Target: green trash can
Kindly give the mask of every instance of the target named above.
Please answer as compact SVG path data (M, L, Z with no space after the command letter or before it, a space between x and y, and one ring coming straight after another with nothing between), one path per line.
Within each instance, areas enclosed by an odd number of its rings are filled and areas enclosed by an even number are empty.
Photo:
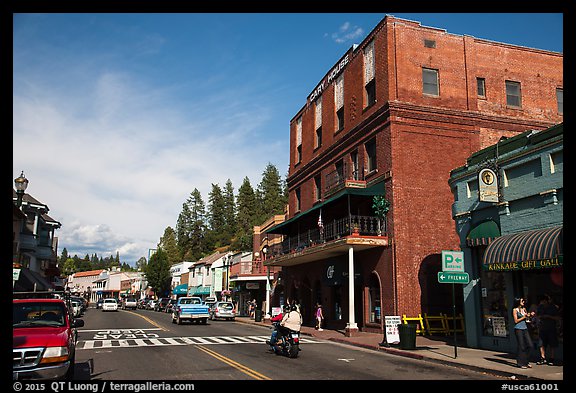
M400 349L416 349L416 334L417 328L415 324L399 324L398 327L400 342Z
M256 309L255 312L255 322L261 322L262 320L263 311L258 309Z

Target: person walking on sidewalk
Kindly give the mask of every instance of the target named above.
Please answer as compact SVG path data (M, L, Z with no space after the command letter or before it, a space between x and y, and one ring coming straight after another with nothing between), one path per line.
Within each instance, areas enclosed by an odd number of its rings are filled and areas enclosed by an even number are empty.
M322 309L322 305L319 303L317 303L316 314L316 329L319 331L323 331L322 327L322 323L324 318Z
M555 348L558 347L558 336L556 322L559 319L557 306L553 303L549 295L545 294L541 298L536 313L539 319L539 337L541 341L540 352L540 359L536 364L543 364L554 365L554 356ZM548 357L546 361L546 352L548 352Z
M517 362L517 366L524 369L533 367L529 363L529 357L530 351L533 345L528 329L527 322L530 317L534 315L534 312L528 313L525 307L525 299L521 297L522 298L515 298L513 311L512 311L514 323L514 330L517 341L518 349Z

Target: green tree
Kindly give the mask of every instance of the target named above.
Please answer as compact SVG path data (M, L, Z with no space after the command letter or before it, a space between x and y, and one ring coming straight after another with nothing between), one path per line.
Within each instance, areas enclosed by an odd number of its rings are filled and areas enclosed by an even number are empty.
M224 215L225 227L223 237L223 241L229 244L234 236L237 230L236 211L236 206L234 193L234 189L232 183L230 179L228 179L225 187L223 192L224 206Z
M287 200L286 194L283 185L282 180L277 168L269 162L262 175L262 179L258 186L256 195L257 196L259 215L258 213L259 222L261 223L270 217L276 214L283 214Z
M179 216L177 224L177 242L182 260L193 260L201 258L207 248L205 238L207 225L206 220L206 208L200 192L195 188L183 205L182 211Z
M171 281L170 265L167 253L159 245L156 252L150 258L150 260L144 272L149 285L153 288L157 296L164 296L169 293Z
M58 261L59 266L63 266L70 257L66 248L64 247L62 251L61 255Z
M236 233L232 243L232 249L239 250L252 250L252 244L253 226L258 224L257 219L257 206L255 193L248 177L245 177L238 191L237 202L237 213L236 217L237 227Z
M77 270L77 266L75 260L72 258L68 258L65 262L61 264L62 268L61 273L66 276L68 276L76 272Z
M144 272L146 270L147 262L146 258L144 257L140 257L136 263L136 270Z
M164 250L167 256L170 266L181 261L180 254L177 244L176 238L176 234L173 228L169 226L165 229L163 237L162 236L158 245L160 247Z
M226 239L225 202L221 188L218 184L212 184L212 189L209 195L208 218L209 229L206 235L206 239L208 250L210 250L228 244L229 239Z

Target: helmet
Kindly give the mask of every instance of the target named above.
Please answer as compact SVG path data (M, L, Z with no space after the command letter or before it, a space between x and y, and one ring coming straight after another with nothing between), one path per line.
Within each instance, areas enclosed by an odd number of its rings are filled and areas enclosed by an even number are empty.
M298 309L297 305L294 304L290 306L290 311L297 311Z
M283 310L286 314L287 313L291 311L291 309L290 305L286 304L287 305L284 305Z

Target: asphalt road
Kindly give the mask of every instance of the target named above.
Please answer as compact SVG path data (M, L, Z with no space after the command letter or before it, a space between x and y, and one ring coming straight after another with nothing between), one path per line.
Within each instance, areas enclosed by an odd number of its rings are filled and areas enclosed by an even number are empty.
M440 365L350 346L305 336L301 338L301 352L297 360L269 353L265 340L269 337L271 330L257 326L230 321L209 321L207 325L189 323L180 325L172 324L170 314L146 310L107 312L90 308L84 315L85 326L79 330L75 380L121 380L140 381L167 380L190 381L209 380L213 381L298 380L468 380L502 379L495 376L453 367Z

